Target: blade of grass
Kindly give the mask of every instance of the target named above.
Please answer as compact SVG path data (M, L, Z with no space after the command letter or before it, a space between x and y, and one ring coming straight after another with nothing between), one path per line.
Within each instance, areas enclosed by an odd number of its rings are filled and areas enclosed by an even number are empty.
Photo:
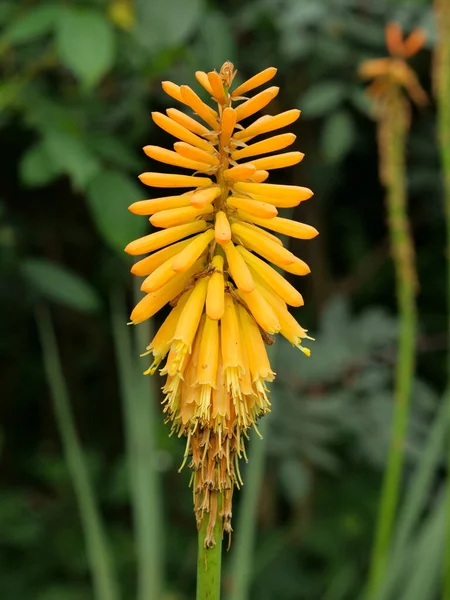
M430 493L441 458L450 421L450 412L448 403L443 402L431 428L426 445L422 453L410 483L407 494L399 512L400 516L394 535L394 539L385 577L375 600L385 600L391 597L394 590L403 575L403 571L410 567L407 557L411 550L414 533L418 528L421 517L430 497Z
M417 538L413 545L413 554L412 559L409 563L405 581L401 591L400 600L421 600L435 598L440 587L445 539L446 499L444 492L425 521ZM390 596L392 600L399 598L398 593L394 596Z
M134 527L136 541L138 584L137 600L156 600L161 597L163 588L163 573L164 555L162 546L163 538L162 525L163 521L160 476L155 467L156 433L156 411L153 381L143 375L138 363L138 351L142 352L149 343L151 333L149 324L142 324L134 328L135 344L132 343L131 331L127 324L124 298L120 291L115 290L111 295L111 307L112 327L118 368L125 425L126 448L129 466Z
M437 36L434 57L434 82L438 113L438 139L443 175L444 205L446 224L447 287L448 337L447 372L447 396L446 401L450 404L450 105L449 101L450 87L450 14L448 0L435 0L434 7ZM449 444L447 467L447 506L446 539L444 570L443 600L450 600L450 446Z
M117 600L119 594L103 524L89 477L85 459L77 433L71 408L67 386L62 370L58 348L51 318L48 309L41 307L36 312L36 319L42 348L47 379L53 402L58 429L60 434L66 461L72 480L80 512L80 516L94 589L94 595L97 600Z

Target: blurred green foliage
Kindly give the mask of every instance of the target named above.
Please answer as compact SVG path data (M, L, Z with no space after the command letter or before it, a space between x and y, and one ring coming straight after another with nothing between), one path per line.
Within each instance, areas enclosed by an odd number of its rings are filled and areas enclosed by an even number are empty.
M3 363L0 439L2 490L0 494L0 577L3 600L90 600L93 596L79 513L49 398L34 316L36 305L51 305L64 370L92 484L101 509L123 598L134 597L137 559L131 507L133 494L125 454L124 430L118 372L122 368L113 355L110 297L125 292L132 304L130 265L121 248L147 230L145 220L128 214L127 205L148 195L135 178L148 164L138 149L147 143L167 145L168 138L154 127L149 112L175 104L160 90L161 79L194 85L194 70L217 68L226 60L235 61L241 80L272 64L278 68L276 83L282 89L270 111L299 107L304 113L295 128L298 149L307 153L303 164L275 175L274 180L309 186L316 198L297 209L294 217L318 227L322 235L311 243L293 242L294 250L311 264L313 275L297 284L307 300L298 316L316 338L310 360L278 340L267 463L258 508L258 538L252 578L252 597L264 600L353 600L363 594L392 410L392 368L395 361L396 326L393 270L387 249L383 193L378 182L375 129L356 69L364 58L384 55L384 23L398 19L406 30L421 24L428 32L427 48L413 61L422 82L430 90L430 55L434 41L431 4L426 1L326 0L96 0L55 2L0 0L0 124L3 143L0 191L1 344ZM448 417L438 409L445 378L445 328L444 236L433 104L413 117L408 160L408 183L421 289L419 299L421 327L418 368L409 433L406 490L414 489L415 506L407 492L399 515L413 515L400 532L382 600L434 600L438 592L443 520L441 442L430 446ZM161 417L152 432L154 449L147 461L161 482L164 501L164 599L192 598L195 580L196 542L187 472L177 473L183 451L183 441L169 438ZM130 361L143 350L143 344L130 343ZM225 556L225 593L233 576ZM159 382L153 382L153 404L157 410Z

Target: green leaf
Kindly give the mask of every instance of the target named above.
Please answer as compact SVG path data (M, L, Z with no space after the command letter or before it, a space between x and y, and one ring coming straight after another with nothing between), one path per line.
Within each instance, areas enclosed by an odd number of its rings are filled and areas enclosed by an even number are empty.
M45 136L43 141L45 149L56 168L70 176L74 186L79 189L84 189L88 183L100 169L100 165L95 157L81 138L75 136L62 131L53 130L48 132Z
M20 180L26 185L32 187L44 186L48 184L58 176L61 172L53 162L45 146L41 141L29 148L22 157L19 166Z
M114 63L116 48L114 31L112 26L100 12L93 10L78 8L66 8L58 19L56 35L56 45L59 56L64 65L68 67L86 88L93 88L110 69Z
M342 102L346 95L346 87L344 83L333 81L329 81L314 85L308 89L301 99L299 107L302 111L302 116L309 118L321 117L336 109Z
M87 191L87 197L92 216L101 235L106 243L115 251L123 255L123 250L127 243L144 234L147 224L146 219L131 214L127 209L130 204L138 200L141 194L138 186L126 176L113 171L103 171L91 181Z
M30 8L15 20L12 23L7 29L4 35L3 41L13 44L32 41L51 32L54 27L58 17L61 12L61 7L56 4L46 4L30 9Z
M41 295L46 299L57 303L80 311L89 313L96 312L100 306L100 300L96 292L86 281L70 271L55 263L41 259L28 259L22 263L22 273L25 278L34 291Z
M140 42L152 52L182 44L187 38L203 21L203 0L165 0L161 1L137 0L136 5L137 22L135 29L135 33Z
M141 167L141 162L120 137L109 134L95 134L89 137L89 144L96 154L107 161L112 165L117 166L123 169L137 170Z
M328 161L333 162L338 162L344 158L353 145L356 135L354 124L353 120L348 112L342 110L332 114L326 119L322 130L320 142L323 154Z

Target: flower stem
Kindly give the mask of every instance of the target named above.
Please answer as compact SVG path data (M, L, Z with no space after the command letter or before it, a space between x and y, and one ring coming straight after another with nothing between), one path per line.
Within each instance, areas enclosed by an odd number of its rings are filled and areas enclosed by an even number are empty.
M392 252L395 265L397 298L400 322L399 343L395 379L395 402L389 452L384 476L369 577L368 593L369 599L374 597L384 576L398 500L401 479L415 361L416 312L415 297L416 280L415 275L413 242L410 234L407 209L405 166L405 146L408 123L407 109L400 96L394 93L391 102L385 106L380 116L379 127L379 145L381 177L387 191L387 209Z
M435 0L435 20L438 32L434 61L435 88L438 110L438 133L440 153L443 172L444 204L446 223L446 254L447 264L448 342L447 365L447 389L444 401L450 404L450 105L448 100L450 92L450 18L448 0ZM447 509L446 542L444 562L443 600L450 600L450 445L447 452Z
M198 531L198 549L197 572L197 589L196 600L220 600L221 576L222 533L222 519L217 518L214 529L214 536L216 543L212 548L205 548L205 539L207 535L208 525L208 516L206 513L202 520L201 525Z

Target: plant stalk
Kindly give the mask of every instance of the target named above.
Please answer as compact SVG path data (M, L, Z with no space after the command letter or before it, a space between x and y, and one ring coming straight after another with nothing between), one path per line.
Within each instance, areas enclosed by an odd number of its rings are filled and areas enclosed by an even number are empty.
M448 327L447 370L447 389L444 401L450 405L450 105L449 101L450 87L450 4L449 0L435 0L435 19L437 30L437 40L434 59L434 85L437 104L437 116L438 138L443 175L444 207L446 223L446 251L447 273L447 309ZM450 444L447 453L447 500L446 539L444 561L443 600L450 600Z
M205 548L204 541L207 535L208 523L208 516L206 513L202 520L201 525L198 531L198 546L197 569L197 589L196 600L220 600L221 580L222 530L222 519L217 517L214 529L214 536L216 543L212 548Z
M415 298L416 280L414 261L414 249L408 220L407 207L405 159L406 138L408 127L408 109L398 90L394 92L390 102L386 104L380 115L378 128L381 178L386 188L388 221L392 254L395 265L396 291L400 324L398 352L396 364L393 419L388 457L384 475L369 576L368 593L369 599L374 597L384 577L398 501L401 480L415 361L415 344L417 321Z
M61 438L65 457L74 488L79 508L80 515L96 600L115 600L119 597L117 585L102 520L98 508L80 441L77 434L71 407L66 383L62 370L56 338L48 309L40 307L36 312L36 318L43 354L45 370L53 402L57 424Z

